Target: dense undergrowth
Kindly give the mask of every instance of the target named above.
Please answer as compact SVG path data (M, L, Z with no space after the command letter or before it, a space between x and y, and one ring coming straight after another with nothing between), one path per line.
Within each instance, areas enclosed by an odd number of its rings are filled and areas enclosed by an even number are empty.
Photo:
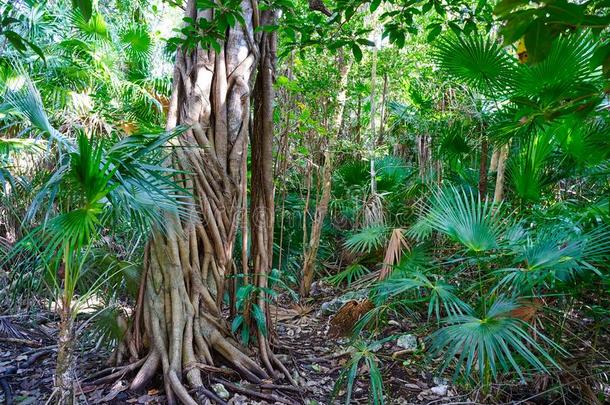
M367 382L370 403L381 404L393 399L384 384L386 365L412 366L445 378L470 400L491 403L518 401L602 403L610 398L610 181L609 54L607 4L557 2L527 3L503 1L498 4L443 2L382 3L329 4L328 20L311 4L269 4L283 11L276 24L259 27L255 34L277 32L279 55L274 76L273 159L268 169L273 175L272 256L264 282L254 282L251 233L258 229L249 198L261 186L252 180L255 154L245 148L242 204L228 272L212 298L229 322L219 321L237 341L260 349L262 339L274 339L268 305L318 305L303 290L303 258L314 251L315 283L354 293L330 320L329 338L346 338L353 349L336 382L335 399L349 404L356 379ZM198 4L201 10L217 9L218 21L188 25L174 38L170 28L178 25L180 12L166 2L132 1L77 3L24 1L0 3L0 186L1 308L6 313L32 314L44 307L58 312L61 323L57 376L69 371L74 342L92 341L113 351L114 362L139 361L135 347L122 345L134 330L146 286L142 269L149 260L149 234L170 235L174 219L188 223L198 211L188 170L173 168L191 128L188 124L165 130L166 113L171 112L173 51L197 45L219 50L224 33L241 22L240 4ZM377 350L405 334L416 336L417 347L395 358ZM73 322L88 319L76 335ZM227 190L214 190L212 200Z

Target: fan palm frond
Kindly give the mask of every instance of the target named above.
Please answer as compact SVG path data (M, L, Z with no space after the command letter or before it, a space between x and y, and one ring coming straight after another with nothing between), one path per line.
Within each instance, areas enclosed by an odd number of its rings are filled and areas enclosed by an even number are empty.
M578 91L580 87L600 76L601 72L595 69L591 63L596 47L596 42L587 32L579 35L563 35L553 41L549 54L543 61L535 64L519 64L518 74L516 78L517 88L516 93L526 97L537 96L545 103L552 103L559 99L563 99L569 91Z
M497 41L475 35L466 37L458 36L444 37L436 43L436 51L433 56L435 61L442 71L452 78L472 87L483 94L495 96L499 93L505 93L514 86L514 73L516 66L515 59L506 52Z
M600 267L610 259L610 229L603 225L590 231L578 234L572 231L568 232L564 230L555 228L542 231L538 235L526 237L525 243L514 246L515 258L513 267L497 270L496 273L502 277L498 285L498 289L505 286L518 292L530 293L539 287L553 288L557 282L565 282L574 281L579 275L588 273L601 275Z
M74 10L71 14L72 23L80 32L84 39L93 40L101 40L106 41L110 40L110 36L107 24L101 13L94 13L88 20L84 18L80 11Z
M349 265L342 271L334 275L327 278L327 281L332 284L337 286L345 282L349 286L355 281L361 278L370 272L368 268L358 263L354 263Z
M49 136L56 141L62 146L67 146L68 143L64 136L52 126L44 109L40 94L38 90L20 66L18 64L15 69L20 72L22 77L22 83L15 86L15 88L7 87L4 96L5 102L18 113L24 116L30 122L32 126Z
M457 296L455 287L441 280L437 280L434 275L428 273L428 269L420 270L415 269L407 272L396 273L387 279L379 282L374 289L375 302L379 303L388 301L393 302L411 303L424 301L428 303L428 319L434 314L437 320L440 320L441 314L441 305L447 315L459 315L464 313L469 310L469 306L465 303ZM397 297L408 295L403 300Z
M540 199L543 188L548 184L552 183L553 179L549 174L547 168L547 164L554 146L552 136L544 132L542 132L534 136L530 136L525 146L518 154L514 154L509 163L507 169L508 174L515 192L523 201L535 202Z
M501 206L487 199L483 201L479 195L473 190L464 188L459 189L452 186L447 188L434 191L430 200L422 205L422 213L419 223L409 230L409 235L419 238L426 235L427 230L435 230L444 234L463 245L468 250L472 252L480 252L498 248L504 241L504 233L510 224L510 216L502 218Z
M496 299L489 305L477 310L472 310L465 315L450 316L446 321L446 325L430 336L431 348L431 355L435 357L440 355L444 359L442 371L455 362L455 371L454 378L461 373L469 376L474 370L478 370L480 379L487 385L491 382L491 378L496 378L500 371L506 372L514 371L523 379L523 366L527 365L539 372L548 372L547 363L556 368L560 368L557 363L538 341L532 337L529 332L532 327L519 319L511 318L511 312L519 308L519 304L514 300L509 300L501 297ZM555 349L560 349L556 345L538 331L536 331L537 337Z
M124 49L132 61L140 63L149 59L152 53L152 39L146 27L141 25L133 25L124 30L121 34L121 41L124 45Z
M389 235L389 230L386 226L380 225L378 226L372 226L363 228L357 231L347 238L345 242L344 241L345 248L354 253L369 253L383 247L387 240Z

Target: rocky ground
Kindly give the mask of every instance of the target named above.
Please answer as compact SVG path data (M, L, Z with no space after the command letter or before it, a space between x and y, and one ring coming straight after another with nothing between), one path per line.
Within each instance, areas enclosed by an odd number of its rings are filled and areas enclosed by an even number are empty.
M266 404L270 403L305 404L328 404L341 370L349 360L353 349L346 338L330 338L329 333L329 319L345 302L357 297L352 294L337 298L318 290L316 301L307 306L280 305L272 310L278 336L275 352L291 371L299 386L278 388L252 386L242 381L227 381L211 376L211 387L230 404ZM52 391L55 350L54 343L57 321L50 316L24 317L4 317L4 325L12 325L20 338L0 338L0 376L4 392L9 386L16 404L44 404ZM404 334L409 326L393 321L387 334L393 336L383 343L371 348L379 360L384 380L387 403L398 404L436 404L458 399L458 393L445 380L436 378L422 366L423 356L419 351L420 342L415 334ZM76 361L79 384L79 398L82 403L97 404L165 404L161 381L157 381L145 392L131 392L128 388L128 376L100 383L100 371L106 369L105 361L109 355L107 351L90 346L79 348ZM354 386L352 403L369 403L368 370L363 365L359 367L360 377ZM340 403L346 387L339 387L336 403ZM0 404L5 399L0 391Z

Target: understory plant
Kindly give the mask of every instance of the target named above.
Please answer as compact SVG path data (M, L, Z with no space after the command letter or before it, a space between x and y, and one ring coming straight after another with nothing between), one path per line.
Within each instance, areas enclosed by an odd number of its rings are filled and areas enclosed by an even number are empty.
M50 123L44 110L38 91L27 78L23 87L5 95L14 112L27 117L32 130L38 131L51 145L49 159L57 165L37 192L28 211L30 218L44 218L39 225L34 224L8 254L6 260L10 261L26 253L31 255L27 263L40 273L52 293L60 319L54 395L58 403L74 403L73 353L74 349L74 322L79 312L97 292L115 276L111 266L89 275L92 249L117 221L129 221L133 226L145 229L153 223L161 223L161 216L164 211L179 213L182 209L180 199L176 199L176 192L181 189L173 180L175 172L162 166L168 153L159 148L181 131L149 135L134 135L111 144L95 139L95 135L79 131L75 141L55 129Z

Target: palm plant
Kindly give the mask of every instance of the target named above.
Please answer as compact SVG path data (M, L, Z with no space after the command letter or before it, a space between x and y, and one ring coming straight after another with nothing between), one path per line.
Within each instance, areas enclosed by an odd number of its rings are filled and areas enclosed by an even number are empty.
M484 388L488 389L492 380L498 377L499 372L515 371L520 377L524 377L523 368L525 364L538 372L549 372L547 364L555 368L560 368L557 363L539 342L530 335L531 327L524 322L511 316L511 312L518 308L519 304L513 300L500 297L475 309L470 309L463 315L454 315L445 320L446 325L430 335L430 350L433 357L441 355L443 361L440 370L444 370L453 364L455 368L454 378L462 373L468 377L477 369L480 381L484 384ZM561 351L561 349L538 331L535 336L556 350Z
M498 42L490 38L484 38L477 35L463 37L459 36L444 37L438 42L433 57L438 66L451 77L460 81L477 91L495 98L499 94L506 94L515 84L515 76L516 64L514 58L504 51Z
M428 302L428 320L434 314L438 322L441 318L441 307L445 314L455 316L463 314L469 307L456 295L457 291L456 287L449 284L442 280L442 278L434 274L429 270L411 269L408 270L398 270L395 275L378 283L373 290L374 302L378 304L389 302L400 305L411 305L424 302Z
M525 295L538 293L540 289L556 289L558 283L569 283L587 274L602 275L601 269L610 256L610 231L607 226L600 226L586 232L578 233L555 227L541 230L535 235L528 235L524 242L513 246L514 258L511 267L499 269L495 272L501 277L497 288L507 287L515 293Z
M180 216L185 210L178 195L185 191L174 182L173 178L176 172L163 166L168 155L162 147L182 130L150 136L133 136L120 141L107 149L102 142L89 139L83 131L79 132L76 144L53 127L46 115L38 91L27 79L24 92L11 92L7 98L14 109L29 119L30 124L42 134L53 140L60 140L52 151L57 152L58 166L35 196L29 210L27 218L33 219L42 207L47 207L44 222L33 229L15 246L8 259L24 252L31 252L44 270L51 288L56 294L61 317L56 374L56 392L60 402L71 402L73 393L71 369L72 365L73 323L79 309L97 289L113 275L103 272L85 291L77 291L94 243L101 236L101 232L113 219L130 220L133 225L146 228L153 223L163 226L162 213L168 211Z
M378 364L379 360L375 352L374 348L379 346L393 338L391 337L369 343L357 340L352 343L354 350L349 361L344 366L335 383L332 394L331 401L335 398L342 386L346 385L345 404L347 405L351 403L352 399L354 385L357 378L359 370L362 364L366 365L369 375L369 404L380 405L385 404L383 381L380 369Z
M535 135L530 136L524 148L513 156L507 167L508 174L512 183L514 192L522 201L537 202L541 197L542 192L546 186L554 183L556 179L551 174L548 169L554 145L550 136L544 133L540 133Z
M344 244L347 249L355 253L370 253L382 248L387 241L390 234L390 229L382 225L378 225L376 226L370 226L356 231L345 240Z
M505 242L505 234L512 224L510 216L502 218L500 205L495 204L489 200L484 200L471 189L459 189L452 186L446 188L433 191L429 202L421 204L422 215L419 221L410 229L409 234L418 239L422 239L433 230L439 231L453 240L462 244L469 252L476 253L497 249Z

